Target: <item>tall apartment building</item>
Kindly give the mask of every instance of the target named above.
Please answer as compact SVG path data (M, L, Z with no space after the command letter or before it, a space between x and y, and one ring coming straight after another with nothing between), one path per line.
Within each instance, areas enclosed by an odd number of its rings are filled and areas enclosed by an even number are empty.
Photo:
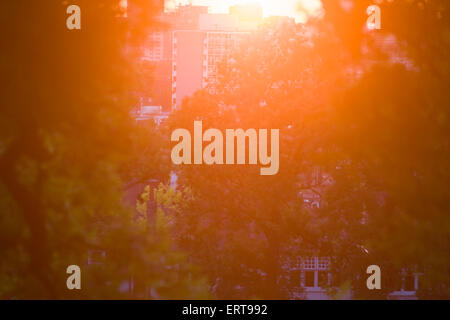
M179 107L185 97L190 96L196 91L207 87L213 91L217 79L218 65L222 62L226 63L232 53L245 38L262 24L262 8L258 5L243 5L231 7L229 14L209 14L206 6L185 5L177 7L175 11L161 13L160 20L164 26L160 31L154 32L150 35L143 59L154 64L154 79L151 90L151 104L160 105L166 110Z
M172 63L173 67L172 76L172 107L175 108L180 106L184 98L191 95L197 90L208 87L210 90L214 90L217 80L219 63L228 61L233 51L245 37L249 33L236 31L202 31L179 30L174 32L173 39L173 58Z
M172 67L173 33L177 30L198 30L199 15L208 13L208 7L204 6L195 6L187 5L178 7L176 11L170 12L163 12L159 15L158 19L160 23L160 30L152 32L149 37L142 59L153 64L154 68L153 73L153 81L150 86L149 90L151 105L161 105L164 111L170 111L172 107Z
M179 27L172 31L172 108L178 108L185 97L190 96L196 91L206 87L210 90L214 90L217 79L218 67L220 63L226 63L233 52L246 37L253 31L257 29L262 22L262 10L260 6L253 5L251 6L237 6L230 8L230 14L211 14L194 9L195 7L189 8L199 15L191 14L192 24L184 28Z

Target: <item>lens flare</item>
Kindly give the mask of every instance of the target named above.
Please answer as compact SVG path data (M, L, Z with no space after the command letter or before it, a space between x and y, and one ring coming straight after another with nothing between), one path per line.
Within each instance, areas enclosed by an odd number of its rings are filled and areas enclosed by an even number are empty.
M169 0L166 4L167 7L173 7L174 5L181 4L204 5L209 6L211 13L227 13L230 6L242 4L260 4L263 9L263 13L265 17L272 16L287 16L295 18L297 22L305 22L309 17L318 15L321 12L322 6L321 0Z

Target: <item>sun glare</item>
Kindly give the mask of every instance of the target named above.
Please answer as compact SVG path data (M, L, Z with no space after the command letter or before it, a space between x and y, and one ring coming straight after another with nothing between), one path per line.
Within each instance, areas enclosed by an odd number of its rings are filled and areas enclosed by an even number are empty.
M311 16L318 15L322 7L321 0L172 0L179 4L186 4L191 3L194 5L205 5L210 7L210 13L227 13L230 6L238 4L252 4L256 3L260 4L263 9L263 13L265 17L272 16L289 16L295 18L297 22L304 22Z

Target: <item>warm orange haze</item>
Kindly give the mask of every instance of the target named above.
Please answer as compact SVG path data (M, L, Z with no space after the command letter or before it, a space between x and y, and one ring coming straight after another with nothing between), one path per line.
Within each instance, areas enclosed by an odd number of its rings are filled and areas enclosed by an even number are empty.
M178 299L347 300L450 299L450 93L450 40L450 2L437 0L254 0L206 1L122 0L32 1L6 1L1 12L5 49L0 51L0 67L7 81L2 85L0 123L0 300L45 299L143 299L166 300ZM189 304L182 315L194 315L200 311ZM202 313L218 316L220 310L205 308Z
M306 21L309 16L318 15L322 6L320 0L278 0L280 1L272 0L195 0L189 1L177 0L167 1L167 8L169 9L181 4L203 5L209 7L211 12L218 13L228 13L229 6L240 5L248 5L257 4L261 6L265 17L272 16L287 16L296 18L300 22Z

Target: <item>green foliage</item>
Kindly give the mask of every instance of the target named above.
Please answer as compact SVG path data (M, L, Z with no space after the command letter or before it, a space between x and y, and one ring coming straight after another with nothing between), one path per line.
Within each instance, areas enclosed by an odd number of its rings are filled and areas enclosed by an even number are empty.
M362 29L367 19L365 12L371 1L353 1L353 10L345 11L337 1L324 1L325 18L291 30L275 29L272 33L262 32L245 42L232 60L222 66L220 81L214 94L200 91L171 116L171 128L191 128L193 120L203 120L203 127L225 128L280 128L280 173L272 177L262 177L250 166L219 167L187 166L178 169L179 182L191 188L195 198L190 207L178 219L188 224L179 229L183 242L211 275L219 297L261 296L267 298L284 296L278 291L282 257L317 255L332 257L333 287L351 288L355 298L386 298L387 293L399 289L399 271L405 268L420 274L420 297L448 297L449 280L448 276L449 256L448 159L448 61L449 7L445 1L397 1L382 2L382 31L369 34ZM373 37L383 38L391 33L398 39L398 53L409 62L408 67L390 63L387 54L377 47ZM382 292L371 293L365 288L366 269L369 264L379 264L386 275ZM302 189L316 188L323 200L320 210L305 209L297 193ZM326 186L314 186L307 177L318 167L332 183ZM360 51L364 43L370 52ZM352 71L363 70L362 77Z
M168 127L134 127L129 112L139 94L146 91L150 66L136 63L143 35L156 25L150 1L130 0L135 9L128 19L118 18L118 1L78 1L84 18L80 32L65 29L65 1L6 1L0 19L7 24L0 66L7 79L1 89L0 144L0 298L208 298L206 276L213 294L220 298L285 298L295 284L282 280L284 261L302 256L331 256L333 280L329 293L338 299L350 288L356 298L380 299L399 287L394 277L402 269L420 273L421 298L449 298L449 260L449 103L450 4L445 1L381 1L383 31L364 32L365 10L372 1L353 1L353 10L344 10L337 0L324 0L325 18L311 21L308 25L269 27L249 38L232 59L221 67L219 83L213 95L205 90L184 101L183 106L172 114ZM191 127L194 120L202 120L205 128L280 128L280 171L276 176L264 177L253 166L177 166L180 190L161 184L153 194L148 186L136 201L136 210L123 206L123 190L153 178L165 181L170 169L168 151L170 129ZM409 67L389 63L388 55L377 47L376 38L394 34L400 54L410 62ZM383 274L382 292L367 293L365 268L371 264L380 264ZM82 266L82 291L67 291L65 268L73 263ZM321 209L312 210L305 205L299 191L313 189L322 197ZM329 185L318 185L311 178L318 167ZM133 292L129 291L131 278L135 284ZM363 70L362 76L356 76L353 70Z
M424 298L449 297L448 255L450 224L448 202L448 158L448 114L450 98L446 89L449 74L447 65L449 46L446 36L450 30L449 5L444 1L395 1L381 3L383 28L377 35L382 36L393 33L399 41L402 52L413 63L408 69L401 65L374 66L359 82L335 98L333 104L335 109L329 120L334 124L333 138L328 142L341 150L330 159L334 164L347 159L346 173L358 178L352 189L364 191L368 197L349 197L341 192L331 199L331 212L339 213L350 227L354 220L351 212L345 213L334 200L348 198L356 208L364 205L368 220L364 228L345 228L353 241L360 239L369 252L370 259L384 264L383 273L394 273L403 268L410 267L420 274L420 296ZM336 28L344 28L349 32L340 35L344 44L350 41L357 47L366 37L357 26L362 22L351 19L341 21L330 19ZM341 179L334 189L336 193L353 182ZM398 285L387 281L384 285L388 291ZM359 15L357 8L347 15ZM334 5L328 0L325 7ZM357 6L365 6L363 2L357 2ZM426 32L421 28L427 26Z
M137 72L140 44L151 28L155 27L154 9L150 1L138 0L128 1L134 10L127 20L120 16L119 1L76 1L82 11L82 30L66 30L66 1L44 1L32 2L19 0L6 3L1 12L2 30L8 30L4 40L5 48L1 54L0 67L7 80L2 87L0 149L0 298L62 299L125 298L207 298L203 281L171 246L169 240L162 241L137 218L135 212L123 204L125 182L151 177L162 178L168 172L151 165L160 161L156 153L158 143L156 135L135 126L129 112L131 107L137 102L135 93L140 91L144 75ZM82 289L70 291L66 287L66 268L73 264L80 265L82 273ZM143 154L147 156L148 166L136 168ZM134 292L128 290L131 278L134 282ZM144 140L148 148L142 148ZM144 211L144 203L138 210Z

